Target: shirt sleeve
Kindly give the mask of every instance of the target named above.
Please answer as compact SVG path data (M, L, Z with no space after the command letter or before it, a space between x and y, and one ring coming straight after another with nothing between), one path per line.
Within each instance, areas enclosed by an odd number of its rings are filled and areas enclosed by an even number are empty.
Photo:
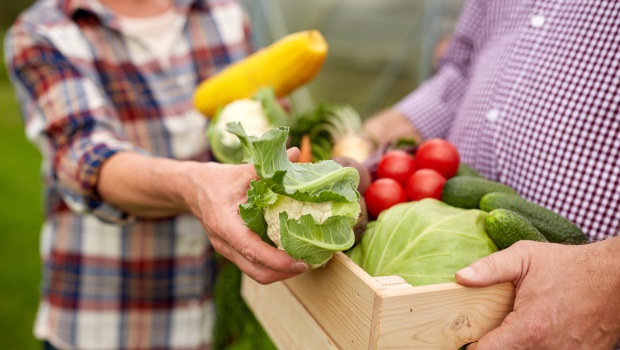
M458 21L457 26L445 55L440 62L439 68L436 73L419 87L395 105L395 109L404 114L420 133L424 139L435 137L446 137L451 126L457 109L462 99L468 83L468 75L473 56L476 34L480 29L480 24L484 11L482 1L476 0L471 0L466 2Z
M115 110L95 80L87 76L78 66L91 63L66 56L37 30L35 25L17 21L5 38L5 59L23 114L27 138L37 146L43 155L44 166L52 172L53 186L72 210L82 213L91 213L105 221L121 223L130 219L128 215L103 202L96 190L101 167L106 160L118 152L125 151L149 153L134 146L123 137L122 127Z

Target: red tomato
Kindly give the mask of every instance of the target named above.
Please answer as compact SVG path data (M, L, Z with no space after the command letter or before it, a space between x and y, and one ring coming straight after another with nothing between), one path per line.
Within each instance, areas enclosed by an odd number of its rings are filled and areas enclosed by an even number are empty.
M371 217L377 218L381 212L397 204L402 203L407 201L405 190L398 182L390 178L382 178L384 179L379 179L371 183L367 189L365 195L365 199L368 211Z
M407 180L416 170L416 164L414 158L403 150L394 150L386 153L381 159L378 165L377 172L377 178L390 178L395 180L404 187Z
M408 179L406 186L406 193L409 200L414 201L420 200L426 198L433 198L441 200L442 191L446 180L440 173L432 169L419 169Z
M457 149L448 141L436 138L434 139L429 139L421 144L416 153L416 164L418 169L426 168L435 170L448 179L455 175L458 169L459 163L459 155Z

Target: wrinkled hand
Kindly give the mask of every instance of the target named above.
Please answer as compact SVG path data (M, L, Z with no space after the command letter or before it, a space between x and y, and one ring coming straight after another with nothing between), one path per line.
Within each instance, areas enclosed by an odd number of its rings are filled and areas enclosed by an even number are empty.
M478 342L468 346L467 350L505 349L613 349L620 337L620 239L614 238L601 242L578 246L522 241L506 249L479 260L457 273L457 282L466 286L480 287L510 281L517 287L514 308L499 327L485 335Z
M308 265L292 258L285 252L266 243L255 233L246 227L239 214L238 205L247 201L247 192L251 180L258 179L252 164L235 165L211 163L197 165L194 169L194 173L191 178L193 183L194 194L189 197L188 203L194 215L202 221L211 243L215 250L234 263L247 275L263 285L295 276L309 269ZM289 149L289 159L294 160L299 156L299 149Z

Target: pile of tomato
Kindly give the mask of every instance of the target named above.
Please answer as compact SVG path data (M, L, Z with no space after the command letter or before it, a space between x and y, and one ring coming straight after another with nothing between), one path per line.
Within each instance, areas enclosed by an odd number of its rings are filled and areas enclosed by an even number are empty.
M393 150L385 153L379 162L377 170L377 179L370 184L365 193L366 206L371 217L377 218L380 213L394 205L408 201L414 201L426 198L440 199L445 182L456 174L459 166L459 155L457 149L448 141L436 138L425 141L418 148L414 155L401 150Z

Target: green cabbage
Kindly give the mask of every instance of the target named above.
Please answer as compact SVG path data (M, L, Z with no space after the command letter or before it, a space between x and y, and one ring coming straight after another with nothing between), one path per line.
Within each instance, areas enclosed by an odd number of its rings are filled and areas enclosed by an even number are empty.
M324 265L336 251L343 251L351 248L354 242L353 228L360 214L359 195L356 189L359 183L359 174L356 169L342 166L330 160L312 164L290 163L286 151L288 127L279 127L269 131L259 138L247 135L242 125L238 123L229 123L228 130L239 137L243 148L244 162L253 163L260 180L251 182L248 192L248 202L240 206L240 214L247 226L266 240L285 250L291 257L306 261L312 268Z
M233 101L217 111L210 123L207 130L207 137L213 154L218 161L225 163L238 164L242 162L243 154L241 144L237 138L226 130L228 122L240 122L246 129L249 135L260 136L267 131L277 126L282 126L287 125L289 117L287 112L283 109L276 99L275 94L272 88L262 88L256 93L252 99L245 99Z
M434 199L425 199L420 201L399 204L383 212L375 223L369 226L361 241L350 253L351 259L372 276L380 276L399 275L410 284L415 286L455 281L455 273L469 264L498 250L496 246L486 233L484 223L487 213L475 209L467 210L453 207Z

